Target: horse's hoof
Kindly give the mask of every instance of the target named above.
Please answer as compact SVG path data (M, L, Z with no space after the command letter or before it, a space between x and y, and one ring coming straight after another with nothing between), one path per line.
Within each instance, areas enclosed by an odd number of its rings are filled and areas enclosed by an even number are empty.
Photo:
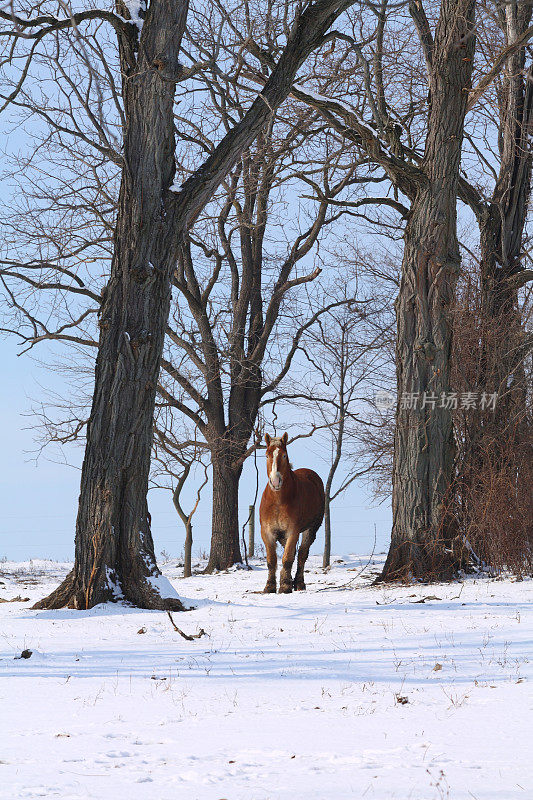
M304 582L294 583L294 590L297 591L302 591L306 590L306 586Z
M292 586L289 584L281 584L279 588L279 593L283 593L285 594L292 593Z
M274 584L267 584L262 592L266 594L271 593L276 593L276 585Z

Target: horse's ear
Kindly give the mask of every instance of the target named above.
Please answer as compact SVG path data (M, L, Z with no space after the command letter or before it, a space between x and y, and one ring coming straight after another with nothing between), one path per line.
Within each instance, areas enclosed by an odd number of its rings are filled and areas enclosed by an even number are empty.
M288 439L288 434L286 431L281 438L282 443L285 447L287 445Z
M265 441L268 448L270 446L271 438L269 434L267 433L265 433Z

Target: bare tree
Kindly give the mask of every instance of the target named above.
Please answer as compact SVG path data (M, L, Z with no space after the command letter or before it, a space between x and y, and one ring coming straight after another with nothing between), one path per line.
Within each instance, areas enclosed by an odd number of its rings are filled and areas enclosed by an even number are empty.
M301 363L293 376L289 375L277 391L275 401L281 415L288 409L294 414L295 405L301 408L305 427L309 426L309 432L296 434L292 441L310 434L322 444L330 455L328 471L325 482L325 512L324 516L325 538L323 558L324 569L330 564L332 534L331 525L331 504L357 479L371 472L375 467L375 459L368 459L360 454L363 431L376 425L372 413L372 408L376 374L381 372L384 359L383 340L387 323L382 306L382 296L365 296L357 290L357 282L351 282L342 289L338 287L335 296L343 296L347 302L328 311L303 335L299 346ZM265 402L270 405L275 400L271 399Z
M32 61L42 39L66 29L72 32L95 20L111 25L116 35L121 67L124 117L120 193L114 233L111 274L101 307L100 328L94 390L82 476L76 535L75 568L58 590L36 605L42 608L69 605L84 609L119 595L142 607L182 609L170 586L163 583L155 561L147 502L153 415L160 362L170 303L171 281L178 259L187 255L183 237L228 172L254 140L271 113L286 97L299 68L314 49L320 46L327 29L350 4L347 0L318 0L305 8L288 31L287 44L260 95L202 164L177 192L172 190L175 171L174 100L176 85L184 76L178 55L187 19L188 3L151 0L144 14L119 2L116 14L93 9L74 13L68 6L60 18L48 13L47 2L40 3L32 18L12 11L0 11L0 18L5 19L6 60L16 71L21 58L25 65L7 102L13 102L32 69Z
M385 579L407 576L422 577L432 573L441 577L450 576L457 567L451 547L456 531L446 513L454 464L453 424L450 412L440 404L424 404L424 397L440 397L450 390L451 327L446 310L453 297L460 261L456 230L456 202L462 141L474 54L474 3L470 0L454 3L443 0L432 49L428 53L428 78L430 101L424 156L421 167L425 181L417 188L406 227L401 286L397 302L398 338L396 360L398 397L393 474L393 525L391 545L383 573ZM423 399L414 408L404 404L404 398L409 395Z
M259 442L251 440L263 397L271 394L290 369L300 339L328 309L346 300L317 305L314 312L304 306L289 322L287 304L297 287L312 283L322 271L318 265L297 270L322 235L323 228L343 214L339 209L328 215L329 199L336 197L349 182L355 168L343 172L337 181L332 180L336 165L334 157L321 167L324 185L309 208L309 226L296 234L293 242L281 248L272 241L273 233L290 235L276 208L272 185L277 182L279 192L285 183L299 179L293 169L285 171L282 159L285 150L283 139L274 139L271 132L260 137L255 148L247 152L227 187L227 195L216 220L216 243L197 227L183 254L175 285L187 304L189 314L184 313L184 303L179 300L169 325L170 354L164 357L160 393L168 403L182 410L194 423L208 446L213 470L213 515L211 549L208 570L226 568L241 560L238 521L238 485L244 461ZM297 134L291 126L286 140L290 143Z
M457 534L446 512L454 466L453 426L450 411L438 403L405 405L403 397L439 397L449 391L451 330L447 309L454 292L460 260L456 231L456 198L460 191L467 195L469 186L460 185L460 157L474 55L474 2L452 3L442 0L434 35L421 4L409 6L418 34L426 65L430 111L422 133L423 155L400 141L401 126L393 124L392 112L384 94L382 66L384 49L378 45L373 55L373 86L369 61L355 48L356 56L366 62L365 96L371 112L371 124L363 120L360 110L298 85L294 93L322 111L330 123L364 149L386 174L391 182L410 202L409 209L396 199L375 198L377 204L387 203L406 217L401 284L396 306L398 328L396 358L398 396L393 477L393 526L391 546L382 577L389 579L411 576L451 575L457 564L450 544ZM384 3L382 17L383 31L386 17Z
M327 231L347 213L339 198L352 193L361 186L360 163L348 151L350 145L324 126L320 113L292 99L277 113L272 113L252 146L248 148L196 221L181 254L173 284L174 294L160 381L160 397L191 420L209 450L213 472L212 536L208 571L224 569L241 560L238 520L238 489L244 461L258 444L251 441L261 405L289 372L301 338L329 307L301 290L315 283L324 265L317 248L323 248ZM219 36L213 27L208 38L192 29L187 38L207 63L214 64L213 53L221 49L225 57L196 77L199 86L204 87L201 122L198 117L198 95L192 112L186 107L187 97L183 92L178 141L183 152L192 142L199 150L212 151L220 125L230 130L234 119L244 117L248 96L255 91L254 73L243 68L241 48L234 44L235 36L256 44L260 51L277 53L283 44L283 29L270 14L265 27L246 7L242 16L237 10L230 19L231 37ZM263 68L266 75L275 64L275 57ZM298 206L298 215L286 213Z
M488 178L484 200L477 208L477 217L480 233L480 250L479 265L481 295L479 312L480 336L478 385L487 393L499 395L493 414L477 414L468 442L463 442L464 452L469 451L469 459L463 458L464 467L472 474L485 472L483 452L488 440L492 440L491 460L511 451L514 446L518 452L529 441L531 446L533 432L528 424L527 401L526 359L533 345L533 340L526 333L519 295L520 288L533 278L533 271L526 269L528 244L527 219L532 170L531 131L533 123L533 69L531 57L523 46L513 51L514 46L528 33L532 12L531 3L515 0L496 5L493 15L494 39L493 49L511 50L503 62L503 68L486 103L487 113L497 112L497 147L485 150Z
M151 486L170 490L174 507L185 529L184 550L184 577L190 577L192 573L193 518L199 506L203 489L207 485L209 478L209 464L205 458L207 451L204 443L195 439L188 438L187 426L181 413L178 420L174 419L174 409L167 406L162 407L158 403L154 421L154 439L151 478ZM184 510L182 495L192 472L195 477L198 470L202 473L201 479L196 481L196 494L188 512Z
M453 411L458 448L454 481L449 502L465 545L463 552L463 562L479 564L479 557L494 565L518 565L529 558L530 541L527 531L530 473L528 468L533 452L533 432L527 394L527 365L533 342L526 329L530 305L524 301L526 284L533 276L533 271L526 269L529 237L527 227L528 201L531 183L531 58L525 43L530 36L531 7L528 2L480 3L477 28L480 43L477 69L482 96L475 90L469 102L470 115L463 154L464 174L469 178L468 201L478 226L479 238L464 236L462 244L467 257L460 282L456 305L451 307L454 344L454 391L474 391L478 397L498 397L492 408L478 402L477 408Z
M176 487L173 493L173 502L179 516L185 527L184 558L184 577L190 577L192 574L192 546L193 542L192 523L192 519L197 509L200 502L202 490L208 481L207 467L204 467L204 477L203 481L198 487L195 502L189 513L185 512L181 503L181 494L190 472L191 466L185 463L184 469L178 480Z
M407 218L401 285L396 307L398 322L397 369L398 404L396 426L393 503L394 519L392 543L384 573L385 578L450 576L462 563L462 545L450 510L453 503L454 451L451 413L439 404L450 388L451 318L448 311L460 265L456 230L455 194L471 208L480 223L487 220L487 208L482 191L459 171L466 111L478 104L502 69L522 50L533 34L525 13L521 14L521 29L498 49L488 67L485 61L477 71L478 85L470 91L474 53L473 4L453 5L442 2L435 29L421 4L410 4L409 11L416 28L429 86L429 115L426 123L422 100L412 89L423 84L407 80L399 65L394 67L409 88L410 102L401 91L391 99L390 86L395 84L389 74L386 93L384 62L392 57L383 44L389 15L387 2L382 5L382 33L370 58L355 47L357 58L366 64L366 81L360 96L366 96L368 108L334 99L325 79L318 93L299 83L293 94L322 112L327 121L365 151L370 159L382 168L396 191L407 199L375 197L374 204L389 204ZM524 167L505 165L505 176L525 174L530 152L526 142L516 134L528 130L513 111L515 158L520 154ZM530 277L516 261L511 270L517 273L506 285L515 288ZM525 190L517 185L513 209L519 210ZM476 151L483 161L483 146ZM507 7L506 15L517 15Z
M264 382L260 374L266 348L258 345L274 314L273 331L294 280L306 281L313 271L289 277L295 264L291 250L262 322L254 258L241 261L253 267L235 271L228 248L209 245L191 229L228 175L217 200L225 193L232 209L239 180L249 196L240 209L241 252L261 253L261 218L257 152L251 144L272 125L277 105L288 93L314 111L307 121L327 124L340 151L351 145L358 164L365 160L368 170L349 179L366 187L361 196L339 196L351 182L318 180L307 170L303 178L313 190L319 216L337 209L397 234L406 219L402 282L398 302L398 401L395 451L393 539L385 577L449 575L459 562L455 524L448 513L453 472L453 438L450 410L431 402L413 409L404 407L404 396L441 397L449 388L451 326L448 311L459 267L455 204L458 195L481 222L490 218L482 192L459 171L466 110L480 101L506 64L509 76L504 129L514 132L514 155L502 160L502 180L494 206L506 219L501 239L520 226L528 190L529 82L520 75L525 44L532 35L526 6L502 5L500 21L507 38L488 66L484 63L472 91L474 3L410 4L408 10L384 0L370 15L355 14L341 30L325 31L349 3L315 2L287 31L288 6L265 32L265 47L255 43L256 21L242 27L217 3L235 39L229 46L216 34L211 9L186 41L197 51L187 69L178 64L175 44L184 31L184 14L154 0L147 12L129 23L127 7L119 15L92 10L57 18L20 19L5 11L3 18L17 24L7 32L18 48L27 47L28 70L48 37L74 44L74 55L96 88L93 118L97 136L88 143L75 124L62 134L95 149L122 175L117 223L106 217L97 244L101 251L113 249L112 279L100 298L100 281L79 281L75 271L62 272L60 282L49 261L39 256L23 265L28 294L45 289L90 305L75 306L64 326L50 330L6 283L21 276L20 262L14 259L5 267L6 292L15 314L25 320L29 345L46 338L97 346L92 323L98 310L101 329L95 400L91 414L78 529L77 567L70 583L52 601L90 602L110 589L103 569L133 602L155 603L151 577L157 577L145 501L135 499L147 494L149 411L154 406L159 361L166 332L177 349L165 359L159 387L165 402L186 414L213 443L222 490L213 521L212 569L240 559L236 522L236 488L260 400L276 388L277 373ZM203 123L193 135L178 113L176 126L192 151L180 158L182 186L175 185L172 115L177 84L198 74L224 116L225 138L206 137ZM91 67L96 52L106 74L106 42L81 33L85 26L106 24L118 38L124 89L109 91L120 124L107 125L101 75ZM239 286L232 321L213 314L212 293L225 263ZM503 284L514 294L527 277L514 255L506 254L510 272ZM72 238L57 248L59 258L89 251L95 239L78 243ZM210 412L184 364L184 352L205 381ZM230 398L239 413L228 423L220 396L228 367ZM177 330L165 321L173 290L181 299ZM261 91L252 104L232 100L244 78L250 100L254 82ZM120 459L111 463L102 449L107 434L122 447ZM12 107L24 100L25 70L6 99ZM228 328L224 348L212 346L213 321ZM380 208L399 216L400 224L369 217L370 210ZM193 320L201 334L196 344L183 336L183 325ZM133 559L133 582L149 589L133 590L129 577L114 574ZM297 70L314 48L328 44L312 60L294 84ZM53 63L68 76L70 66L63 49ZM313 224L295 248L314 243ZM511 192L506 181L515 172L523 176ZM299 343L297 335L288 348L289 364ZM192 154L209 155L199 170ZM497 263L485 285L494 288ZM202 44L204 22L209 32L207 47ZM199 260L213 266L200 275ZM136 419L136 436L131 436L130 419ZM145 551L141 566L132 554ZM207 215L213 223L219 218L210 208ZM415 24L418 42L410 35Z

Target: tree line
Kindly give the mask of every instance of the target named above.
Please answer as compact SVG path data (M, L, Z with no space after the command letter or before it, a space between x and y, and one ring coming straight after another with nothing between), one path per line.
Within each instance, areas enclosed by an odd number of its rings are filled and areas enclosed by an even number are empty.
M259 445L262 425L297 407L310 422L304 435L327 433L332 455L327 481L325 566L331 544L329 504L363 473L392 483L393 530L382 579L449 578L477 558L514 566L528 562L531 543L531 307L527 217L531 177L531 6L525 1L444 0L440 3L339 0L193 3L157 0L141 4L118 0L112 11L90 7L81 11L45 0L28 10L14 2L0 10L3 43L1 96L6 126L26 127L28 139L12 158L8 173L18 189L5 211L0 276L4 293L4 330L18 336L25 351L50 340L66 347L78 377L95 371L91 401L74 395L41 419L45 438L64 443L82 437L85 447L76 531L75 567L63 584L37 606L86 608L119 595L141 607L179 609L182 603L165 588L155 558L147 496L151 473L173 482L175 504L190 536L191 516L180 505L180 493L195 464L210 465L213 495L209 571L239 563L238 492L243 465ZM496 394L495 408L467 411L441 401L460 386ZM394 414L374 407L372 415L361 413L361 396L369 409L382 388L395 394ZM501 556L510 540L493 547L495 525L507 529L512 516L513 557ZM409 395L436 401L407 404L401 399ZM349 466L335 486L340 462Z

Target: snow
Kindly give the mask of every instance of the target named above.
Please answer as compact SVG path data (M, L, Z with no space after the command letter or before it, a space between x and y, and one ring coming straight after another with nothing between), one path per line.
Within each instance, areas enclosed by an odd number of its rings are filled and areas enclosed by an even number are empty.
M385 588L370 586L376 563L360 576L360 558L345 558L324 574L317 557L308 560L307 592L284 595L261 595L267 574L263 563L254 560L254 569L183 579L177 562L168 562L163 572L186 606L196 610L174 615L177 626L190 635L204 628L207 635L189 642L175 632L166 614L109 604L86 611L31 611L30 604L54 588L72 565L44 561L0 564L0 598L29 597L31 602L0 603L1 798L113 798L117 800L275 800L376 798L380 800L510 800L533 797L531 746L533 627L533 582L483 578L450 584ZM25 648L33 651L29 659L17 658Z
M145 7L144 0L124 0L126 6L130 15L130 20L132 24L136 25L136 26L140 32L143 26L143 18L141 18L140 13L141 11L145 12Z
M149 576L147 580L156 592L158 592L161 597L166 598L175 598L179 599L179 595L167 577L161 574Z
M309 96L310 98L319 102L330 103L334 103L345 111L350 114L355 114L354 109L348 104L338 98L332 98L319 93L312 89L302 84L296 83L292 85L294 89Z
M107 566L106 567L106 576L107 584L111 590L113 596L116 600L123 599L124 597L121 586L115 571Z
M171 583L169 579L157 570L148 557L147 552L144 553L144 562L149 572L152 571L152 575L148 575L147 580L155 591L162 597L168 599L172 598L179 599L179 596L176 590ZM145 538L144 531L140 531L139 534L142 542Z

